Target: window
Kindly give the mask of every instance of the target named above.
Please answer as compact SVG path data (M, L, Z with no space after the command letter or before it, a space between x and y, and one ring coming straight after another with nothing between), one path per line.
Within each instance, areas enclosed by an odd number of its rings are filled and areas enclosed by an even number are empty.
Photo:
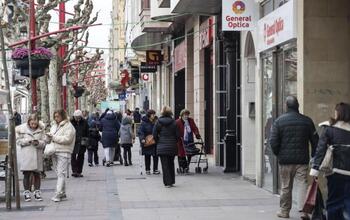
M260 6L260 11L261 17L263 17L270 13L274 10L280 7L284 4L290 0L262 0Z
M141 10L145 9L149 9L150 7L150 0L141 0Z

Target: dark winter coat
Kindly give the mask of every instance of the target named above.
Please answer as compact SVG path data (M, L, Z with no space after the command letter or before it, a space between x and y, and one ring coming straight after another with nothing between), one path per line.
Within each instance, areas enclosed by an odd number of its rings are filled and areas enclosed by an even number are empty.
M163 116L158 119L153 129L153 135L156 141L157 145L157 155L176 155L178 154L177 143L180 137L179 134L179 130L174 119L171 117L163 117Z
M106 116L101 120L100 125L100 129L102 132L102 137L101 141L104 148L107 148L116 147L118 139L118 133L120 128L120 124L115 115L113 114L106 114Z
M93 120L89 129L89 144L88 149L91 150L98 150L98 144L101 139L101 136L98 129L96 122Z
M22 123L21 116L17 111L14 115L15 122L15 126L21 125Z
M142 121L139 129L138 134L141 144L142 155L151 155L155 156L156 154L156 145L145 147L144 146L142 142L142 140L144 140L146 136L154 134L153 133L154 123L151 122L147 116L142 117Z
M81 154L85 152L87 146L81 146L82 138L88 138L89 136L89 127L87 122L85 119L81 118L80 121L76 121L74 118L71 120L71 124L72 124L76 131L76 136L74 148L73 153L76 154Z
M134 123L140 123L141 121L141 115L138 111L134 111L133 114Z
M323 123L320 125L324 128L319 140L318 145L315 156L313 162L312 168L318 170L325 156L328 146L332 145L334 146L333 155L333 172L344 175L350 176L350 146L342 146L345 145L350 145L350 124L342 121L338 121L335 125L331 126L327 123Z
M182 139L184 136L184 132L185 122L180 118L176 120L176 125L178 126L180 139L177 144L178 148L178 156L183 157L186 155L184 147L184 144ZM192 118L188 118L189 124L192 132L196 137L198 140L200 137L199 130L196 125L193 119Z
M315 152L318 140L318 135L315 129L313 121L308 117L301 114L297 111L290 108L287 113L284 114L277 118L272 127L269 140L273 152L278 158L279 164L287 165L288 164L308 164L310 160L309 155L309 141L311 144L312 150L311 155L313 156Z

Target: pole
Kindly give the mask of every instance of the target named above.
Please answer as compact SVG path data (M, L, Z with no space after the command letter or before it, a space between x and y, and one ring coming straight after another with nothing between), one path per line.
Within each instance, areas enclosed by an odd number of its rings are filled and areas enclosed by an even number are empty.
M76 85L75 84L77 90L78 85L79 70L79 64L76 66L75 79L76 77L75 81ZM79 101L77 96L75 99L75 110L79 109Z
M12 176L14 176L15 185L16 201L16 205L17 209L20 209L19 182L18 184L17 160L16 146L15 127L14 114L13 114L11 98L10 90L9 75L7 65L5 47L3 28L0 22L0 39L1 47L2 59L4 70L5 83L7 91L8 91L7 96L7 105L10 118L9 123L9 128L8 139L9 137L8 152L7 172L6 181L6 208L10 210L12 205L11 202L11 196Z
M35 32L36 25L35 22L35 11L34 0L30 0L29 16L30 22L29 28L30 32L30 38L31 38L35 37L36 33ZM32 100L32 111L33 113L37 111L37 83L36 79L33 79L31 78L31 82ZM30 43L30 48L29 50L30 52L35 49L35 40L31 40ZM31 66L30 65L29 71L31 72L32 70ZM30 76L31 77L31 74L29 74ZM29 59L30 60L30 56ZM28 61L30 62L32 61Z
M65 2L61 2L60 4L59 2L59 29L63 29L65 26L65 13L66 15L65 8ZM66 46L64 45L60 45L59 52L58 54L62 61L63 69L62 77L66 77L66 70L67 70L65 66L64 59L66 51ZM63 109L66 110L67 106L67 88L66 83L63 83L62 84L62 99ZM66 79L62 79L63 81L64 82L66 81Z

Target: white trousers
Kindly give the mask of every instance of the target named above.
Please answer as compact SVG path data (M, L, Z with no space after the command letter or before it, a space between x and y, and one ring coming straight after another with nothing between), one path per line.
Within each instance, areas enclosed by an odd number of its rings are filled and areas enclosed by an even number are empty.
M66 190L66 186L65 179L67 176L67 171L69 160L71 158L55 154L52 156L53 168L56 173L57 177L56 193L59 194L64 194Z
M115 149L116 148L104 148L105 158L106 158L106 162L112 162L114 161Z

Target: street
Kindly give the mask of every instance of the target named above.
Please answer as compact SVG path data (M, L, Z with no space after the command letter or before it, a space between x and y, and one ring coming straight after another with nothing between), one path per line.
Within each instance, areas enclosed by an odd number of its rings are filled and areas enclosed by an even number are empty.
M115 219L134 220L142 218L143 220L166 219L178 219L185 220L200 219L211 220L228 219L267 220L278 219L275 214L278 209L279 198L271 193L259 188L237 175L231 174L223 174L221 168L210 165L208 174L194 174L194 169L192 164L190 175L177 175L175 187L171 188L164 188L162 181L162 175L140 175L140 157L138 153L139 146L135 144L133 148L133 166L125 167L118 164L109 168L101 166L88 168L86 160L84 167L84 178L76 178L70 177L67 182L67 200L55 204L50 199L54 194L56 182L55 174L51 171L47 172L48 176L42 181L42 194L44 201L40 202L35 201L25 202L21 193L22 210L18 211L13 203L13 211L6 211L4 201L0 201L0 219L48 219L52 220L59 219L92 219ZM294 210L291 214L291 219L299 219L297 214ZM2 182L0 186L1 197L3 197L4 186ZM102 146L98 155L102 156ZM20 183L22 189L22 182Z

